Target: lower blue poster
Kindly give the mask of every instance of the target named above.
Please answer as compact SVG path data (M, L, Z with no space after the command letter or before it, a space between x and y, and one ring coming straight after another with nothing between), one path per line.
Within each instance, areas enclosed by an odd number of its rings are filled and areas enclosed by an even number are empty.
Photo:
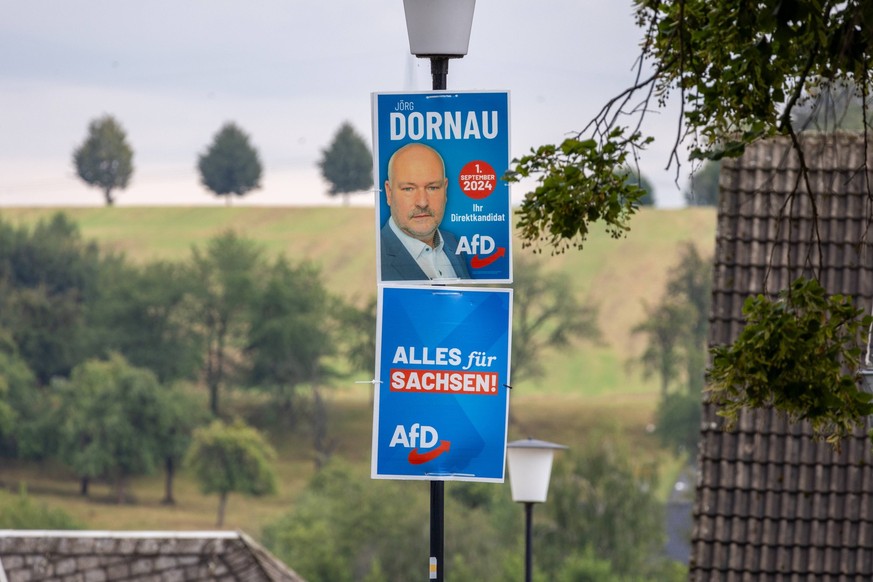
M444 287L385 286L380 286L371 474L373 478L503 482L508 415L512 296L512 289L479 289Z

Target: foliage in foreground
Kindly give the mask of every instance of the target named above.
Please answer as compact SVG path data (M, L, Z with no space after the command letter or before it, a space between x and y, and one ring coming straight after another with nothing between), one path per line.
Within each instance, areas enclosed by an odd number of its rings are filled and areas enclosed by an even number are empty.
M837 2L765 0L752 4L738 0L635 0L637 23L643 35L636 77L630 86L607 103L579 132L557 145L543 145L514 161L506 179L535 178L538 184L522 203L517 224L525 245L547 243L557 252L584 245L592 222L603 222L608 232L618 237L629 229L629 220L636 210L641 196L614 179L613 169L638 160L653 139L641 130L646 115L678 92L681 110L668 165L681 163L678 152L684 141L691 148L691 160L715 160L740 156L749 144L774 136L788 137L799 160L799 179L791 197L817 190L809 175L809 163L795 122L805 103L829 92L848 90L844 103L860 102L863 149L868 151L870 122L868 104L873 83L873 12L869 0ZM866 406L852 382L855 375L823 370L817 363L826 355L839 356L834 366L851 365L852 347L838 339L836 353L819 341L820 352L793 360L794 376L806 376L776 388L773 394L756 394L755 386L766 384L765 378L752 375L754 368L728 370L729 364L717 365L715 378L728 397L716 401L730 406L722 411L730 419L741 408L756 408L771 400L795 419L810 419L817 433L836 443ZM756 327L765 344L780 335L779 345L799 356L807 344L806 331L820 337L830 332L807 329L811 324L799 311L783 310L780 317L764 316L765 302L749 305L761 315ZM752 338L747 336L718 356L723 363L731 356L741 363L743 349L754 349ZM815 117L831 132L840 124L838 116L822 115ZM849 336L862 325L855 314L848 315ZM869 215L856 243L863 244L871 223ZM827 313L819 327L837 335L842 332L826 324ZM869 171L864 154L857 171ZM814 228L808 242L814 244L820 235ZM812 216L817 214L815 197L811 196ZM788 374L770 369L782 379ZM808 398L801 387L817 395ZM805 331L783 333L791 327Z
M678 150L684 139L691 141L692 159L718 159L739 156L750 143L769 136L791 136L795 147L799 145L791 118L809 96L818 94L832 86L850 87L866 102L873 73L873 12L865 0L823 4L815 0L763 0L752 9L739 0L635 0L636 17L643 36L636 77L627 89L612 99L578 133L557 145L542 145L516 161L507 178L535 177L539 185L527 195L520 209L518 226L527 245L544 241L559 251L573 245L582 248L592 222L603 221L608 231L619 237L627 229L643 191L614 178L614 168L635 165L653 139L641 130L646 115L677 93L682 106L669 165L680 163ZM862 127L870 127L865 109Z
M838 295L827 296L819 281L799 278L774 301L762 295L749 298L742 309L747 322L735 343L729 346L718 346L712 349L713 361L709 374L711 399L721 406L719 414L726 418L729 426L735 424L742 409L771 407L786 414L791 420L808 420L816 437L823 438L834 446L856 426L862 425L873 411L873 396L859 388L858 379L862 340L873 320L870 315L860 318L862 311L854 306L850 298Z

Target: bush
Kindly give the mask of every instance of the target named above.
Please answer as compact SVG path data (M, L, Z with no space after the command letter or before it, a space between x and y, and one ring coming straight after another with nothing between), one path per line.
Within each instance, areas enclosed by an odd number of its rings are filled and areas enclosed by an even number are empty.
M86 529L84 525L62 510L33 502L28 496L26 488L23 484L17 497L5 495L0 496L0 529L58 530Z

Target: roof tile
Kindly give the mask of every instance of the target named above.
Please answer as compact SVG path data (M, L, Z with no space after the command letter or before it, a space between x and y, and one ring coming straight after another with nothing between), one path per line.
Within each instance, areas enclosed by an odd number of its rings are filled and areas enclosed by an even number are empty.
M864 429L846 439L839 454L825 443L813 441L808 424L791 422L772 411L742 412L734 429L726 432L712 405L704 403L698 462L699 474L695 501L689 578L694 581L802 581L873 580L873 454ZM801 274L817 273L828 292L850 296L868 313L873 303L873 240L858 243L873 221L873 199L864 172L859 171L864 160L873 168L873 147L866 147L860 135L803 135L805 160L814 171L808 176L813 198L799 172L799 159L787 140L776 139L751 145L741 159L723 161L713 280L710 345L727 345L737 337L743 326L742 307L748 296L780 290Z

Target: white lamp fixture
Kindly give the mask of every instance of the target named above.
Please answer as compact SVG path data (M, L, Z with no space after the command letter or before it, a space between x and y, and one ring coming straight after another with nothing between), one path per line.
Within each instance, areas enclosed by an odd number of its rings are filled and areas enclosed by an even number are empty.
M437 57L460 58L467 54L471 32L475 0L403 0L411 53L421 58Z
M525 582L531 582L533 569L532 562L532 515L534 503L541 503L546 501L554 454L555 450L566 449L566 446L529 438L512 442L507 444L507 458L509 467L511 491L513 501L523 503L525 512Z
M541 503L546 501L553 459L555 451L568 448L566 446L529 438L512 442L507 444L507 453L512 497L514 502L535 503Z

